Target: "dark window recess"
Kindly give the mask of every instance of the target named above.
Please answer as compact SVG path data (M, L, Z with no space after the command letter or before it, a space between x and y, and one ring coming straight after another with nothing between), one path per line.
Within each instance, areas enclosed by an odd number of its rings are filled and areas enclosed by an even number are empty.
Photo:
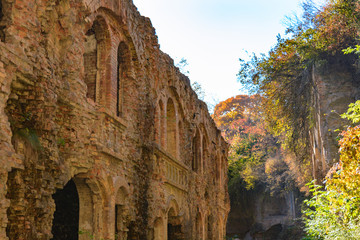
M119 44L118 51L117 59L118 63L117 70L118 70L117 75L117 116L122 116L123 112L124 96L124 81L126 80L129 69L130 59L130 52L128 47L124 41Z

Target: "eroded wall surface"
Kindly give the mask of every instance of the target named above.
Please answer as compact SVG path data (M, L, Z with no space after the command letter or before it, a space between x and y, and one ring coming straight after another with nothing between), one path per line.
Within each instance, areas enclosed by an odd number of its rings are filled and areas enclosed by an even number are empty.
M160 51L155 32L149 19L141 16L130 0L41 0L35 1L1 0L0 35L0 239L101 239L221 239L225 234L225 226L229 207L226 172L227 166L227 147L209 114L206 106L191 89L189 81L175 66L172 59ZM66 220L68 216L77 221Z

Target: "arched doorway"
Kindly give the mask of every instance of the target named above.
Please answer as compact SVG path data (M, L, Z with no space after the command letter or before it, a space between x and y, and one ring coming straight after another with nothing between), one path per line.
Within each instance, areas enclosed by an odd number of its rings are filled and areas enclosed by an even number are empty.
M180 218L176 213L174 209L175 208L170 208L169 212L168 210L168 215L167 234L167 239L170 240L185 240L184 235L182 231L181 219Z
M53 197L56 205L56 209L54 213L53 225L52 228L53 240L79 240L79 197L77 189L75 184L73 180L70 180L63 189L57 190Z

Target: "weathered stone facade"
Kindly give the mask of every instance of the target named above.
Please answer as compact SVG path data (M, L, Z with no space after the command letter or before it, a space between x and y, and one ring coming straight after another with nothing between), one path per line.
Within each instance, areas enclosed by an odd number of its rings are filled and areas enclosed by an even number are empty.
M173 239L222 239L225 234L225 225L229 208L226 173L227 145L210 117L206 106L191 89L189 81L175 66L172 59L160 51L155 32L148 18L142 17L130 0L0 0L0 226L0 239L22 240L29 239Z

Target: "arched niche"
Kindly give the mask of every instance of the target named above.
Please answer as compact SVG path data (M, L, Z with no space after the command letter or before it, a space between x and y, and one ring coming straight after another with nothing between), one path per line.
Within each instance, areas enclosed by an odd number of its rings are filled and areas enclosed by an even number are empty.
M163 146L164 146L164 140L165 142L164 135L165 120L164 113L164 105L161 99L160 99L156 107L155 114L155 140L158 145Z
M201 168L201 142L200 133L198 129L196 129L195 137L194 135L192 146L193 146L192 153L193 151L192 166L192 170L196 172L200 172Z
M171 98L169 98L167 103L166 112L167 112L166 117L166 137L167 141L166 144L166 148L167 152L171 154L173 157L177 157L177 128L176 111L175 104Z
M116 104L116 108L117 116L121 116L123 115L124 107L124 103L125 99L124 94L125 82L126 82L130 72L131 66L131 56L128 45L123 41L121 41L118 47L117 52L117 89L116 94L117 92L116 99L117 99Z
M110 35L107 24L104 18L100 16L98 16L93 23L92 27L87 31L85 35L84 52L83 56L84 60L84 73L85 75L84 80L87 87L87 92L86 94L87 98L91 99L95 102L98 102L105 105L106 104L105 97L109 89L110 84L107 80L109 75L107 68L109 61L109 50L111 46Z

